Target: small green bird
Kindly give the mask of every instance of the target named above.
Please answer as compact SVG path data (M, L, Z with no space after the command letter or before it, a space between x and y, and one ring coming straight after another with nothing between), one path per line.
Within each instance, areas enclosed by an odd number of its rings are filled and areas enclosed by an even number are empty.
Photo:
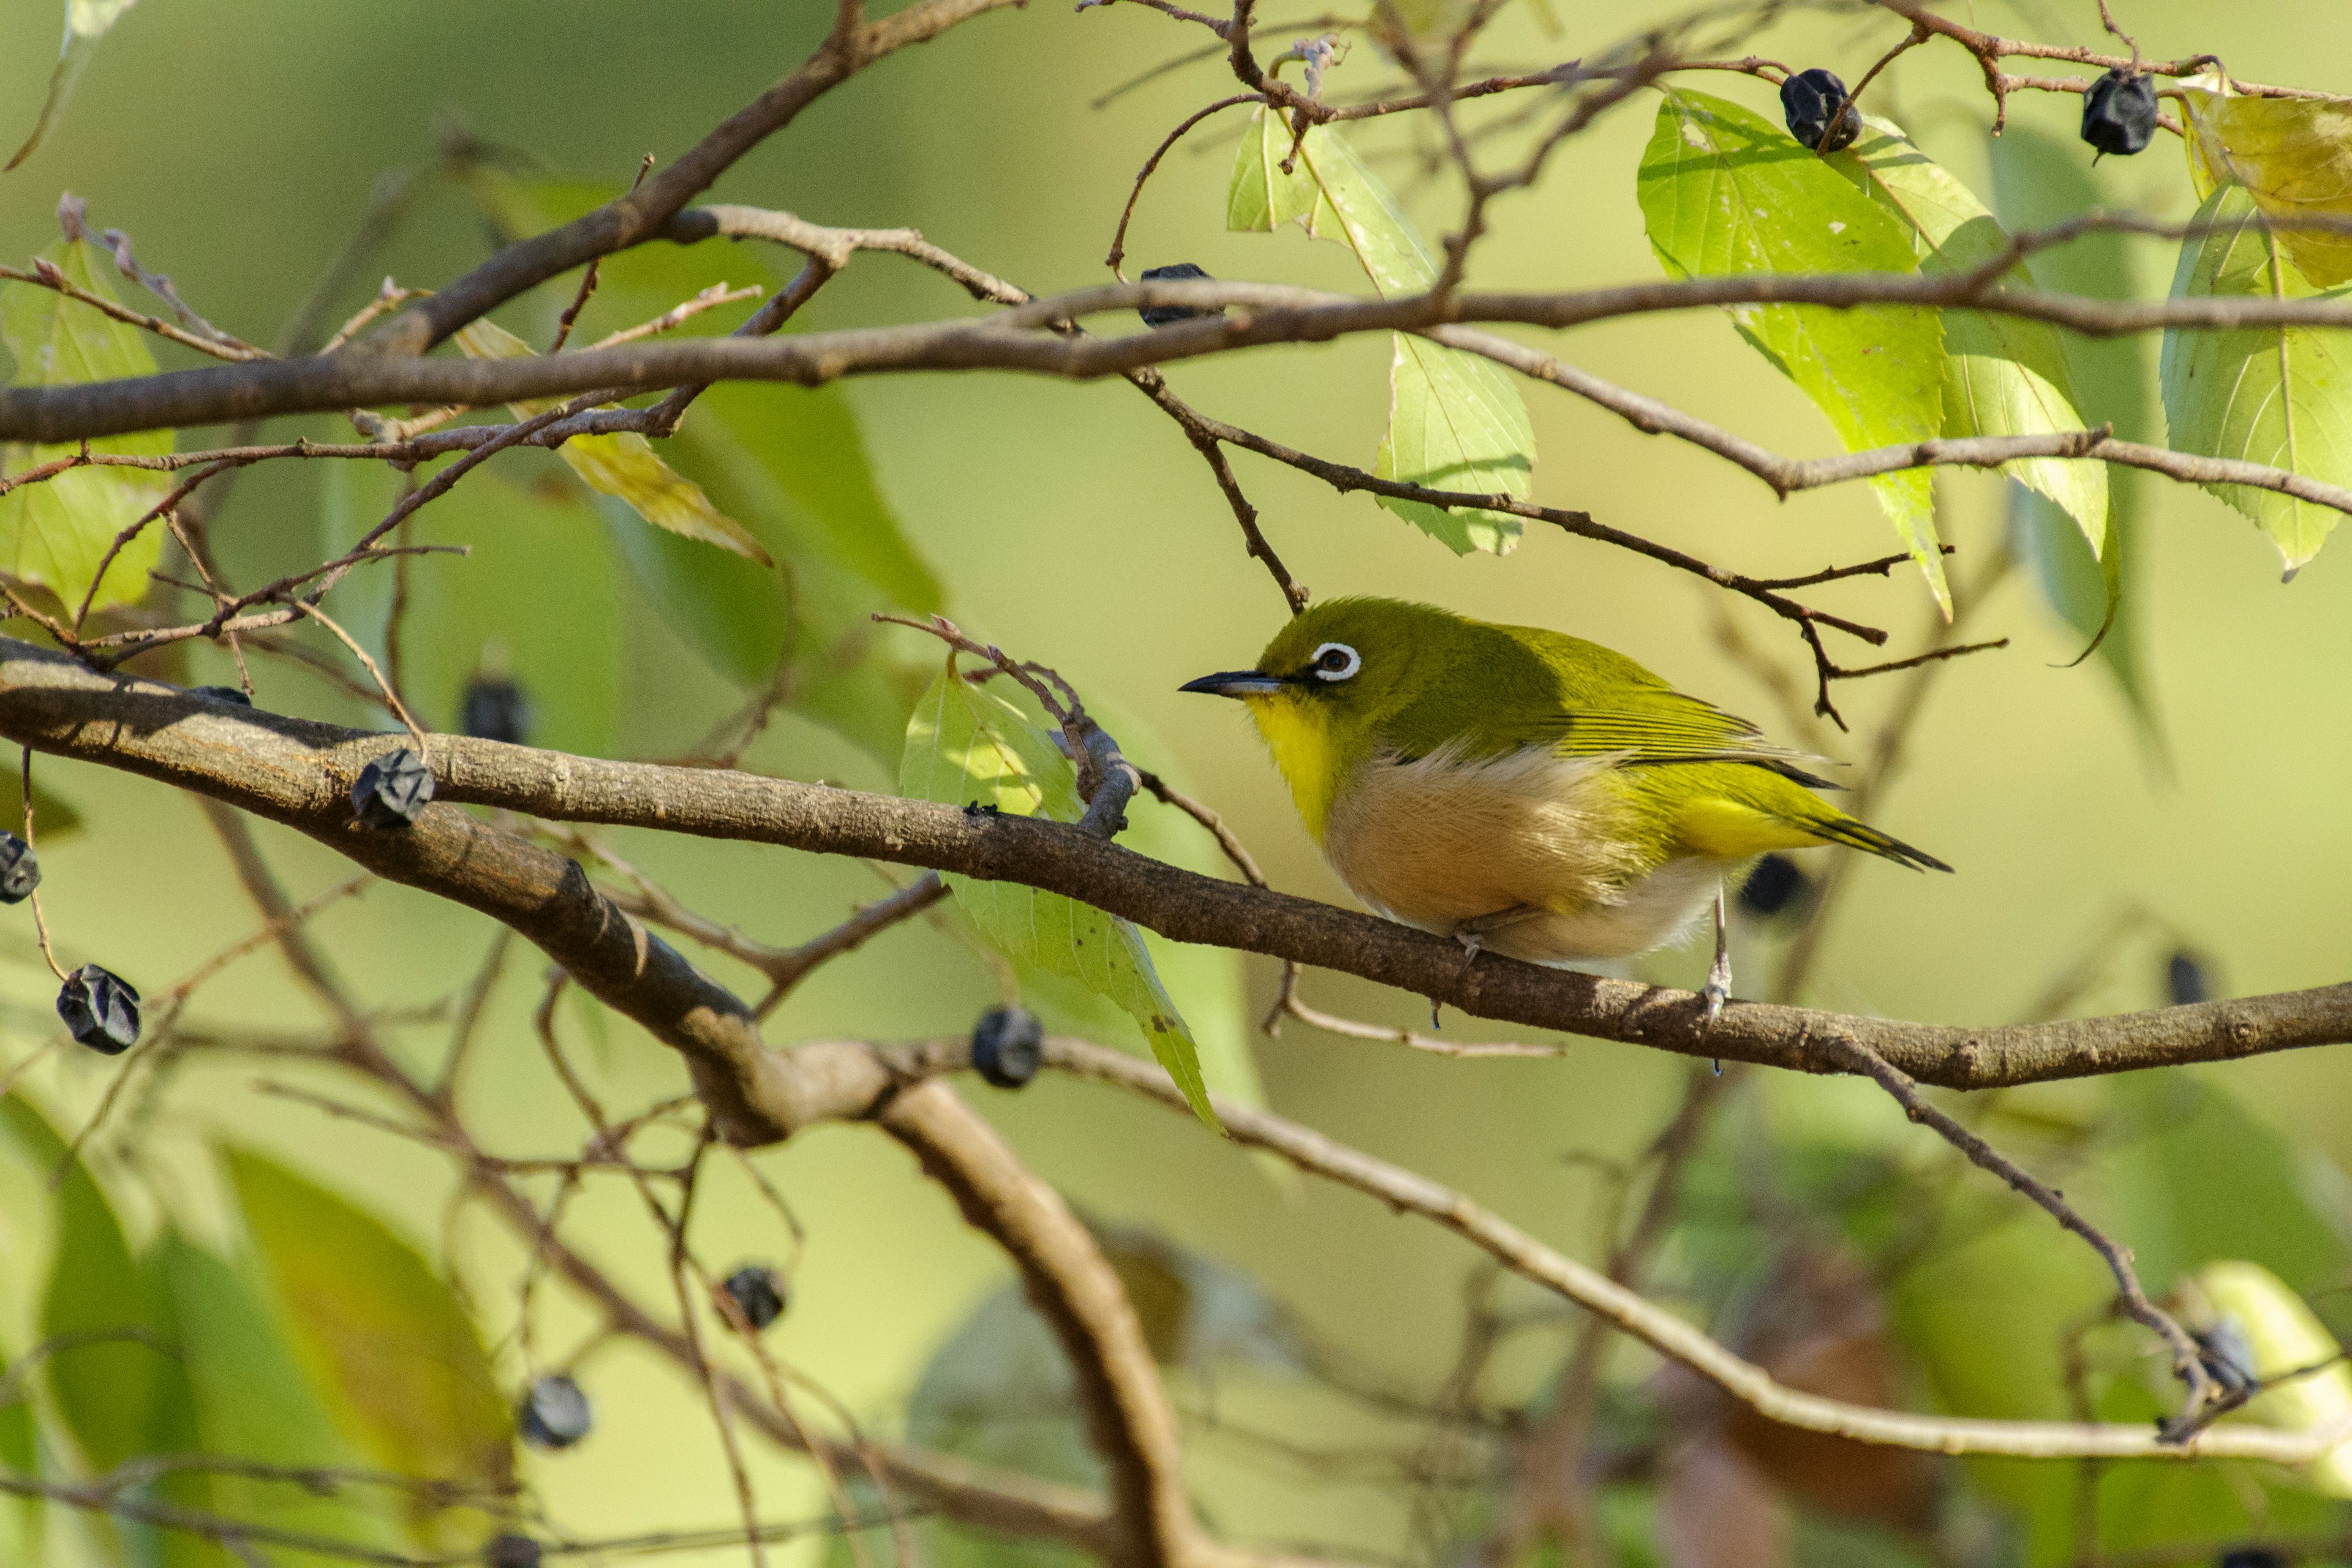
M1752 724L1673 688L1630 659L1600 645L1544 629L1480 622L1433 606L1379 597L1327 600L1293 618L1251 668L1206 676L1181 688L1244 700L1306 822L1339 877L1372 910L1397 921L1531 963L1553 964L1637 955L1683 937L1713 900L1717 950L1706 993L1710 1018L1719 1012L1730 985L1722 888L1727 872L1768 851L1836 842L1917 868L1950 867L1841 812L1811 792L1836 786L1807 769L1818 760L1768 742Z

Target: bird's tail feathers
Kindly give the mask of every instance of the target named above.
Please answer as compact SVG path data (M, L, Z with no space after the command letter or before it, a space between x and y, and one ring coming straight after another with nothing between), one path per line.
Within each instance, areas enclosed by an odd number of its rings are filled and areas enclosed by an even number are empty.
M1932 869L1951 873L1953 867L1849 816L1825 809L1820 816L1803 822L1802 827L1825 840L1861 849L1916 869Z

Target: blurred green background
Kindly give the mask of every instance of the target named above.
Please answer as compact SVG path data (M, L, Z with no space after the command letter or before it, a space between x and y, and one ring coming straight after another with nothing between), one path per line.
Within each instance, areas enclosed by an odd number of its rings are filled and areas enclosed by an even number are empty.
M1970 628L2012 644L1948 670L1874 819L1960 868L1951 879L1858 868L1808 999L1918 1020L2014 1017L2126 907L2152 910L2238 994L2342 980L2352 932L2352 583L2338 545L2283 587L2271 544L2207 494L2149 484L2136 602L2164 745L2152 754L2100 666L2013 573ZM425 164L452 124L580 180L625 182L646 153L668 160L803 57L831 7L689 0L413 0L395 7L281 0L146 0L110 37L51 142L0 184L0 256L15 261L51 243L58 193L79 195L215 323L268 342L361 217L380 173ZM1188 677L1248 662L1283 613L1199 459L1162 416L1118 384L930 374L848 384L881 487L963 623L1139 717L1287 890L1341 901L1241 712L1174 692ZM1097 111L1093 97L1203 38L1139 7L1039 5L982 19L858 78L740 163L713 195L841 225L904 225L1037 293L1092 284L1137 166L1178 117L1231 88L1214 61L1171 73ZM1188 1120L1050 1078L1019 1097L965 1088L1042 1173L1102 1217L1143 1223L1253 1274L1349 1356L1404 1386L1433 1386L1461 1336L1468 1250L1343 1193L1284 1189ZM1465 1189L1575 1255L1595 1255L1599 1178L1570 1156L1628 1156L1672 1106L1683 1062L1590 1042L1554 1061L1445 1061L1291 1027L1256 1050L1276 1109ZM454 726L458 686L496 637L539 692L547 741L653 758L687 751L741 695L643 603L583 510L574 534L542 510L508 526L495 486L461 489L446 523L477 554L418 569L432 611L410 674L425 722ZM887 1432L933 1348L1008 1271L897 1149L865 1130L830 1128L760 1158L809 1233L778 1352ZM1457 560L1370 502L1237 453L1270 540L1316 593L1388 592L1591 636L1785 733L1772 694L1717 645L1710 595L1680 575L1533 524L1513 556ZM1870 494L1853 485L1777 502L1752 479L1565 395L1528 391L1539 447L1534 496L1759 575L1795 574L1892 549ZM40 775L84 813L86 832L47 849L46 905L68 962L95 957L156 991L256 923L194 805L156 785L53 762ZM134 1214L159 1186L184 1225L220 1227L207 1136L252 1142L396 1220L436 1254L452 1173L438 1156L254 1093L250 1063L193 1073L138 1152L166 1180L122 1186ZM733 1504L708 1419L689 1389L647 1358L616 1348L593 1363L601 1430L574 1454L529 1465L550 1514L581 1536L727 1522ZM1500 205L1475 277L1493 288L1555 289L1654 277L1632 179L1652 107L1639 96L1560 153L1541 189ZM1797 456L1833 449L1822 418L1712 312L1605 324L1552 341L1573 362ZM1208 412L1334 459L1368 465L1384 417L1386 343L1370 339L1175 366L1174 387ZM821 972L770 1025L771 1040L957 1033L997 987L969 948L919 922ZM1218 276L1360 288L1342 248L1222 229L1235 115L1171 154L1147 193L1128 245L1131 268L1192 259ZM814 932L881 889L865 868L751 846L615 837L698 910L779 943ZM478 917L387 886L324 916L320 928L372 1004L436 998L469 974L493 933ZM2352 37L2317 5L2231 7L2126 0L2150 55L2216 51L2242 76L2330 89L2352 83ZM1203 1448L1193 1463L1222 1527L1394 1549L1411 1501L1391 1489L1311 1485L1236 1452ZM551 1153L581 1132L528 1032L539 964L519 953L485 1035L473 1107L494 1147ZM327 480L285 465L241 478L215 535L240 580L319 557ZM2211 1070L2258 1118L2339 1165L2352 1164L2352 1127L2334 1053L2305 1051ZM1971 63L1941 47L1906 58L1879 107L1982 192L1988 104ZM431 183L332 319L359 305L383 273L422 287L459 274L489 247L471 199ZM910 263L866 256L804 312L811 329L969 313L960 290ZM29 122L54 57L56 5L0 0L0 133ZM1619 37L1662 6L1556 4L1565 40L1508 16L1478 64L1533 67ZM1857 78L1900 26L1880 14L1798 16L1759 49ZM662 1258L633 1193L594 1188L572 1220L598 1258L660 1300ZM782 716L746 765L885 790L892 775L830 731ZM315 1010L265 953L204 991L198 1017L301 1028ZM778 1218L730 1173L709 1194L697 1235L715 1260L788 1252ZM1819 603L1898 629L1892 656L1924 647L1933 608L1913 573L1820 590ZM520 1255L478 1215L448 1233L493 1341L509 1323ZM2105 201L2179 217L2192 206L2175 141L2094 171ZM1865 1142L1902 1142L1899 1113L1848 1083L1776 1084L1771 1097ZM1360 137L1432 236L1450 222L1452 195L1415 173L1427 129L1388 123ZM2156 1004L2170 939L2154 931L2119 950L2074 1005L2094 1012ZM0 1346L28 1344L44 1236L0 1225ZM1998 481L1957 474L1943 488L1963 581L2002 535ZM10 1060L45 1037L49 986L21 921L7 940ZM677 1091L670 1056L614 1022L604 1065L620 1102ZM109 1068L77 1054L37 1069L26 1088L68 1121L94 1103ZM256 671L265 707L364 723L331 689L272 662ZM824 1506L811 1471L753 1448L766 1513L802 1518ZM2088 42L2095 6L1979 6L1982 25ZM1316 975L1318 1005L1414 1024L1421 1003ZM270 830L263 837L300 895L347 874L328 853ZM1855 738L1810 738L1853 757L1897 689L1885 680L1840 689ZM1724 601L1743 636L1805 682L1798 642L1754 605ZM2011 120L2068 136L2077 100L2022 94ZM1391 75L1362 44L1331 79L1352 95ZM569 279L500 313L517 331L545 319ZM742 251L727 275L773 285L790 259ZM1529 1392L1549 1364L1534 1353L1498 1371L1504 1392ZM1701 84L1771 112L1762 83L1723 77ZM1750 935L1738 954L1750 986L1768 976L1770 943ZM521 454L493 474L520 489L553 468ZM593 1327L562 1306L540 1329L560 1345ZM2141 292L2169 283L2167 252L2135 256ZM1675 952L1646 971L1689 984L1704 959ZM1272 966L1250 963L1252 1008L1271 997Z

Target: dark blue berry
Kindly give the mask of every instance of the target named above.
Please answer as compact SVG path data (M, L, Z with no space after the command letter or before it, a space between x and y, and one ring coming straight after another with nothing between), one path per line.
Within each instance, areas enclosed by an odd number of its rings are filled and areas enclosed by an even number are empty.
M239 688L221 685L208 685L191 689L190 694L214 700L230 703L237 706L249 708L253 705L248 695Z
M2192 1336L2200 1350L2200 1357L2210 1375L2230 1394L2249 1393L2260 1387L2254 1354L2242 1325L2233 1318L2223 1318L2210 1328Z
M1850 146L1859 137L1863 124L1858 108L1852 100L1841 79L1826 68L1815 68L1794 74L1784 80L1780 89L1787 128L1800 143L1824 155Z
M22 901L30 895L42 879L36 852L26 841L12 833L0 831L0 904L12 905Z
M724 1289L753 1330L761 1331L782 1317L788 1304L788 1285L778 1272L762 1265L747 1264L730 1274L724 1282Z
M589 1401L573 1378L561 1373L540 1376L530 1384L518 1407L517 1419L522 1439L533 1447L551 1451L566 1449L586 1436L592 1428L593 1415Z
M496 676L478 676L467 686L462 698L460 729L470 737L520 745L527 743L530 708L520 689L511 679Z
M1042 1065L1043 1029L1038 1018L1023 1007L992 1007L982 1014L973 1031L971 1054L973 1068L987 1083L1002 1089L1019 1089L1033 1079Z
M484 1547L481 1560L487 1568L541 1568L543 1552L541 1544L531 1537L512 1533L501 1533L492 1538Z
M379 830L404 827L414 823L425 805L433 798L435 784L431 773L413 752L403 748L367 763L352 790L352 805L360 823L365 828Z
M2259 1547L2231 1549L2218 1558L2218 1568L2290 1568L2289 1559L2274 1550Z
M2210 984L2206 967L2197 955L2186 950L2174 952L2168 958L2166 966L2166 983L2168 998L2176 1005L2205 1002L2210 997Z
M86 964L67 977L58 995L56 1008L78 1043L109 1056L121 1054L138 1041L141 1026L138 993L131 984L98 964Z
M1167 305L1149 305L1139 308L1139 313L1146 325L1155 329L1186 320L1212 318L1223 314L1220 308L1197 309ZM1145 269L1139 276L1143 281L1214 280L1201 267L1191 263L1180 263Z
M2110 69L2095 81L2084 94L2080 136L2101 154L2132 155L2143 151L2150 142L2158 120L2158 105L2151 78Z
M1801 912L1812 897L1812 879L1791 858L1779 854L1767 854L1759 859L1738 891L1738 904L1744 912L1759 918L1769 918L1785 912Z

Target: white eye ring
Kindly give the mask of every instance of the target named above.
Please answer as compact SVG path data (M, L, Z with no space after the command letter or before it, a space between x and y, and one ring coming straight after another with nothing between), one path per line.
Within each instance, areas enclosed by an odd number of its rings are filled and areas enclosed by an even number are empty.
M1345 681L1353 676L1360 669L1361 658L1356 649L1343 643L1327 642L1316 649L1311 661L1311 668L1317 679L1328 682Z

